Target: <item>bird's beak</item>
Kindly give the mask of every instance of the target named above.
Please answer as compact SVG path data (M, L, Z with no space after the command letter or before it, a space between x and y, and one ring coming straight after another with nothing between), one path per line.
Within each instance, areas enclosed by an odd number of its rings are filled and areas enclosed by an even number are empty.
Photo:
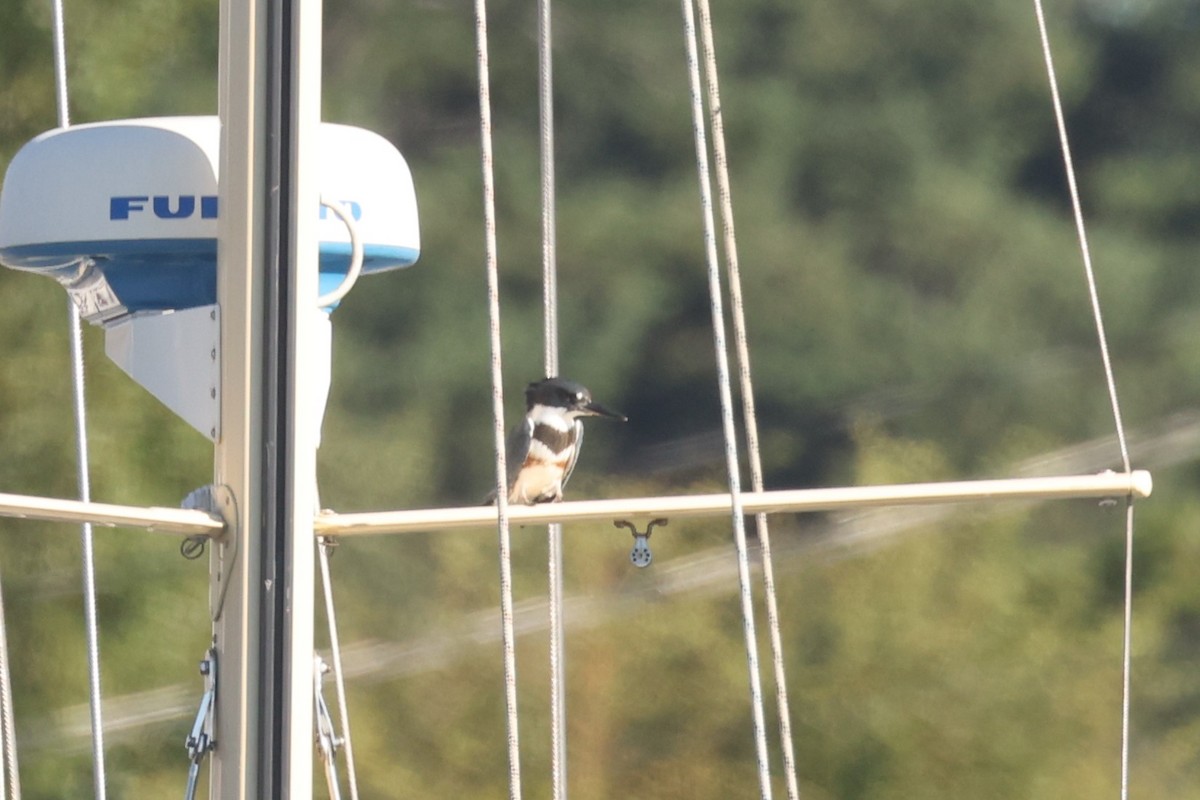
M629 419L624 415L611 410L600 404L595 402L590 402L581 407L590 416L603 416L619 420L626 423Z

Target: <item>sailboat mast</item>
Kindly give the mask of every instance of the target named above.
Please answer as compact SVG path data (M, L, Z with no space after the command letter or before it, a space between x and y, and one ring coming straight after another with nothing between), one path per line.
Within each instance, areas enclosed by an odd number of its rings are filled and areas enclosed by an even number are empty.
M301 353L310 352L321 312L316 308L318 183L313 165L320 114L321 2L313 0L221 0L219 75L221 134L218 296L220 312L220 373L221 429L215 452L216 495L232 528L213 554L214 642L221 668L215 706L217 747L212 754L210 796L217 798L306 798L312 795L314 545L316 404L306 401L313 382Z

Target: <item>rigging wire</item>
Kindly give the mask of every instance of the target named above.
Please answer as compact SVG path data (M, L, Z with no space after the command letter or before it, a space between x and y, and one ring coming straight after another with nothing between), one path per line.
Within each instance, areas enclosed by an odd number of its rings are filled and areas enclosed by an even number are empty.
M715 49L709 0L698 0L702 52L704 61L716 178L732 314L735 348L739 370L740 389L752 491L763 492L764 483L739 264ZM785 776L789 800L796 800L799 796L785 667L767 514L761 513L755 515L756 530L761 556L763 581L776 691L776 699Z
M539 100L541 171L544 351L545 376L552 377L559 375L556 246L556 217L551 8L551 0L538 0ZM550 653L551 769L552 799L561 800L567 796L565 652L565 636L563 614L563 526L553 522L547 529Z
M495 195L487 29L487 0L475 0L476 61L478 73L485 250L488 303L494 448L495 452L496 505L499 553L502 630L510 800L518 800L521 796L520 756L517 702L511 542L508 508L501 350L499 279L496 236Z
M95 799L102 800L106 797L106 784L101 701L100 666L92 523L86 521L81 527L83 597L87 646L89 696L93 742L93 778ZM80 500L90 502L90 491L82 335L81 322L78 309L68 297L69 336L72 366L74 411L77 449L77 474ZM70 126L66 62L64 10L62 0L53 0L53 33L58 123L63 128Z
M1034 0L1060 144L1079 243L1094 321L1123 467L1126 473L1131 472L1131 463L1104 322L1102 316L1097 286L1067 129L1041 0Z
M337 542L329 537L319 536L317 540L319 562L328 628L335 688L341 725L341 743L345 751L349 787L351 800L359 800L356 771L351 736L351 729L346 696L344 676L329 563L330 552Z
M1126 474L1131 473L1131 461L1117 391L1115 378L1105 329L1072 155L1047 28L1042 0L1034 0L1035 11L1050 90L1059 140L1086 279L1093 318L1123 467ZM1127 800L1129 793L1129 770L1132 626L1134 520L1133 496L1126 497L1125 539L1124 605L1123 610L1120 798Z
M755 741L761 798L770 800L772 794L766 737L748 557L732 401L724 315L713 212L694 10L691 0L682 0L698 176L699 180L714 341L722 415L726 462L731 500L745 643L747 656Z

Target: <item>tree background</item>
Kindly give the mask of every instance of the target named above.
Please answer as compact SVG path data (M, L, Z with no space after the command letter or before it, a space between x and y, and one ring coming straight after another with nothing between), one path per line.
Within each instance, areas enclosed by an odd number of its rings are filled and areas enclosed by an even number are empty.
M767 486L780 488L1095 471L1119 465L1031 3L741 0L713 7ZM807 798L1111 797L1119 784L1123 514L1085 501L774 518L773 529L800 783ZM1131 793L1141 797L1200 797L1200 591L1197 587L1200 333L1200 146L1200 11L1189 0L1064 0L1047 9L1120 394L1137 466L1154 470L1155 496L1137 507ZM719 490L724 472L679 7L672 2L566 0L554 5L562 370L631 418L626 426L595 423L569 495L575 498ZM376 129L404 151L415 174L424 248L417 267L368 278L335 312L334 382L319 465L323 503L342 511L476 503L492 474L473 24L469 2L346 0L326 7L324 119ZM575 798L721 798L753 795L756 783L741 631L728 523L679 521L655 536L655 565L642 573L627 565L628 536L603 525L570 525L566 540L570 779ZM346 541L333 561L361 786L366 797L501 796L506 781L495 537L466 531ZM97 530L104 689L112 797L169 797L184 785L184 738L203 687L195 667L209 640L205 562L183 561L169 537ZM2 520L0 549L26 797L86 796L91 786L77 536L69 527ZM215 112L218 9L213 0L91 0L66 4L72 121ZM535 4L506 0L489 4L507 398L514 421L523 385L541 375L541 324ZM53 281L2 269L4 357L0 359L0 489L67 497L75 491L65 297ZM86 330L93 493L101 501L171 505L211 478L211 447L105 361L100 330ZM0 165L55 120L49 4L12 0L0 5ZM514 531L517 604L526 626L518 650L524 777L529 797L549 794L544 535L534 527ZM772 727L776 791L783 781Z

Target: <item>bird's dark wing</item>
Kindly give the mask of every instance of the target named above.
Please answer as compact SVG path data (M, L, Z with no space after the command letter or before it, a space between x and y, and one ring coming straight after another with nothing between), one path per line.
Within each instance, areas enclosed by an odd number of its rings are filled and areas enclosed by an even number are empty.
M527 417L523 422L510 430L506 443L506 491L511 488L524 462L529 446L532 429L532 423ZM483 505L490 505L496 503L496 492L493 488L483 501Z
M564 489L576 465L581 451L584 434L584 426L582 420L576 419L574 423L575 430L574 443L570 459L565 468L561 484Z
M528 454L533 428L533 422L527 417L510 431L506 444L506 488L510 490Z

